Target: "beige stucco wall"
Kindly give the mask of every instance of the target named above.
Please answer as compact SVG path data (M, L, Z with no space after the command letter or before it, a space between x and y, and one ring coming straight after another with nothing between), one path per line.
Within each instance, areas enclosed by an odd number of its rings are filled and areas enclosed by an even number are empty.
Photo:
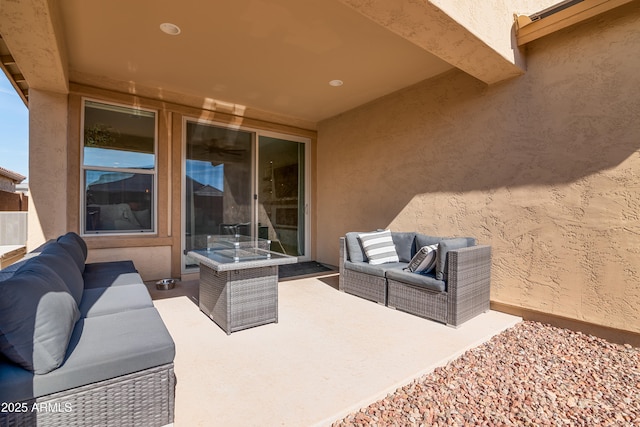
M525 61L512 37L507 36L514 33L514 14L521 14L530 15L558 3L558 0L503 0L479 1L457 0L428 0L435 6L493 49L506 59L522 68L525 68ZM464 53L468 55L469 51Z
M67 113L68 99L67 95L33 89L29 93L30 106L29 111L29 147L30 195L31 201L28 208L28 250L32 250L48 240L63 234L67 231L67 199L69 195L67 189Z
M318 226L317 261L338 264L338 238L347 231L389 227L394 230L413 230L436 235L470 235L493 247L491 300L630 331L640 332L640 171L640 31L640 7L633 4L529 44L527 53L528 71L524 76L489 87L460 72L450 72L319 124L317 171L318 186L317 209Z

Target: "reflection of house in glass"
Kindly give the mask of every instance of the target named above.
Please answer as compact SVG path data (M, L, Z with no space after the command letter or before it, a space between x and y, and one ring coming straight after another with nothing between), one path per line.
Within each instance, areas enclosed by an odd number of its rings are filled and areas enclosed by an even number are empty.
M188 196L185 208L187 217L192 219L189 223L190 229L186 230L187 235L191 236L194 243L194 247L205 247L206 243L206 235L219 234L219 227L223 220L223 191L211 185L199 182L187 175L186 178L187 194Z
M87 201L86 224L87 230L96 232L103 231L134 230L147 230L152 228L153 208L152 210L153 175L117 172L86 171L85 182L87 182Z

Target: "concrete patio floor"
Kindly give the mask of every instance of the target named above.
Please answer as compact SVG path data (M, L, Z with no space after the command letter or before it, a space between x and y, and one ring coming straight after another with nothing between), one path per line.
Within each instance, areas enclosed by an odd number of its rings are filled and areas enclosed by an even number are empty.
M519 322L521 318L490 310L456 329L379 305L338 291L338 274L333 274L282 281L279 285L279 322L233 333L229 336L199 310L197 303L198 282L181 282L172 291L158 291L149 286L154 302L176 343L175 371L177 379L175 417L175 426L326 426L352 412L380 399L416 378L431 371Z

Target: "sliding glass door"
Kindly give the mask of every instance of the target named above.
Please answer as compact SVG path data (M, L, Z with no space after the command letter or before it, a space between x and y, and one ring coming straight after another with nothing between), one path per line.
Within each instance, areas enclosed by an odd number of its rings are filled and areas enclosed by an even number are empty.
M306 259L309 251L307 189L307 169L306 140L252 129L232 128L223 125L184 119L183 124L184 152L183 201L183 270L187 272L198 265L185 254L190 250L206 248L207 236L222 234L239 234L271 240L271 250Z
M237 233L251 235L253 218L253 193L252 189L254 133L190 121L185 121L185 165L184 188L184 254L193 249L206 248L207 235ZM196 262L185 256L185 268L196 267Z
M306 244L306 227L305 208L306 204L305 179L305 143L293 141L269 136L259 136L258 174L258 205L259 235L268 237L272 242L272 250L294 256L304 256Z

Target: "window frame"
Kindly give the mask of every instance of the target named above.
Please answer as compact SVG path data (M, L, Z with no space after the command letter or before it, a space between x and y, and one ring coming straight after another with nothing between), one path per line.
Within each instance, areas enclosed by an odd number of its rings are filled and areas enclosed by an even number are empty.
M158 235L158 159L159 155L158 130L159 111L155 109L108 101L101 99L86 97L81 97L80 124L80 136L79 140L80 152L80 212L79 219L81 236L93 237L100 236L119 236ZM123 168L85 165L85 131L85 113L87 106L87 102L106 105L136 111L141 111L154 114L154 131L153 135L154 141L153 147L154 167L150 169L146 168ZM119 230L87 230L86 216L87 208L86 171L127 173L136 174L151 175L152 179L151 216L151 227L147 229Z

